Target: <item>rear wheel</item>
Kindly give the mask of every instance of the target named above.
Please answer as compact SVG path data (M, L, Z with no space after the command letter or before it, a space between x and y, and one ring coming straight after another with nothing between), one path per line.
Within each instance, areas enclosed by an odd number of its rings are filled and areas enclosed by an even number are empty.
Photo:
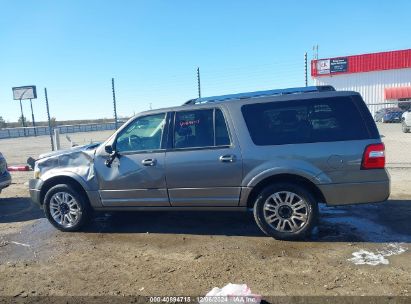
M279 183L267 187L261 192L256 201L254 207L254 217L259 228L266 234L276 239L287 240L301 239L307 236L311 231L315 225L318 215L318 207L315 198L305 188L295 184L283 183Z
M49 189L45 196L44 207L45 215L52 225L62 231L76 231L81 229L90 219L90 207L86 199L73 187L67 184L60 184Z

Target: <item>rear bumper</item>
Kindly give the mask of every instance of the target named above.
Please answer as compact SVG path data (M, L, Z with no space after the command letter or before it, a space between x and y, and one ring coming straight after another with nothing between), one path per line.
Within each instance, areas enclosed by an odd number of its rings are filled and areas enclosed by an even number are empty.
M327 205L345 205L352 204L371 203L382 202L387 200L390 194L390 180L385 181L358 183L331 184L323 185L319 185L319 187L324 196L326 200Z
M9 186L11 183L11 176L9 172L7 171L0 176L0 191L5 188Z
M42 184L43 184L42 180L38 179L30 179L29 182L29 190L30 196L32 201L38 205L41 206L42 203L41 200L40 192Z

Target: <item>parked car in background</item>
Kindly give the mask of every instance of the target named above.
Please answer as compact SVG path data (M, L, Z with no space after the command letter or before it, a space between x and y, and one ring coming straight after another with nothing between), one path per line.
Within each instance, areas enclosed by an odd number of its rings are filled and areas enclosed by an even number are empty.
M181 106L147 111L132 118L101 145L84 147L44 156L35 162L34 177L28 184L32 200L41 206L52 225L63 231L78 231L90 218L93 211L169 211L174 210L243 211L252 210L257 224L264 233L277 239L293 239L305 237L315 225L318 215L318 204L323 203L329 206L386 201L390 192L390 182L385 166L385 149L374 121L360 94L353 92L336 92L332 86L264 91L193 99Z
M374 116L374 120L377 122L388 123L400 123L401 121L401 117L404 111L399 108L393 107L389 108L384 108L377 111Z
M402 114L402 120L401 118L402 126L402 131L405 133L409 133L411 129L411 109L408 110Z
M7 162L1 152L0 155L0 194L2 190L3 189L7 187L11 184L11 177L8 171L7 170Z

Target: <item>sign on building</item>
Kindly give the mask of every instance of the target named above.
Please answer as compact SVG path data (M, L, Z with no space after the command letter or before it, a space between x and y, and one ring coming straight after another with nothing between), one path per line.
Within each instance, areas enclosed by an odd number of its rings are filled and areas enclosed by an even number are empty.
M317 63L317 73L320 74L329 74L330 72L330 59L327 59L323 60L318 60Z
M348 68L348 58L344 57L345 58L338 58L330 59L330 73L342 73L347 72Z

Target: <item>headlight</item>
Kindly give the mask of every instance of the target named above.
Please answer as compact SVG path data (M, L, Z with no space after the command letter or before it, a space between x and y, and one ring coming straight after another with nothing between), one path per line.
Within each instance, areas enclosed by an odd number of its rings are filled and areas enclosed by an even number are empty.
M37 164L35 164L34 169L34 179L39 179L41 174L41 173L38 167L37 168Z
M39 179L41 174L40 175L40 171L38 170L36 171L34 171L34 177L35 179Z

